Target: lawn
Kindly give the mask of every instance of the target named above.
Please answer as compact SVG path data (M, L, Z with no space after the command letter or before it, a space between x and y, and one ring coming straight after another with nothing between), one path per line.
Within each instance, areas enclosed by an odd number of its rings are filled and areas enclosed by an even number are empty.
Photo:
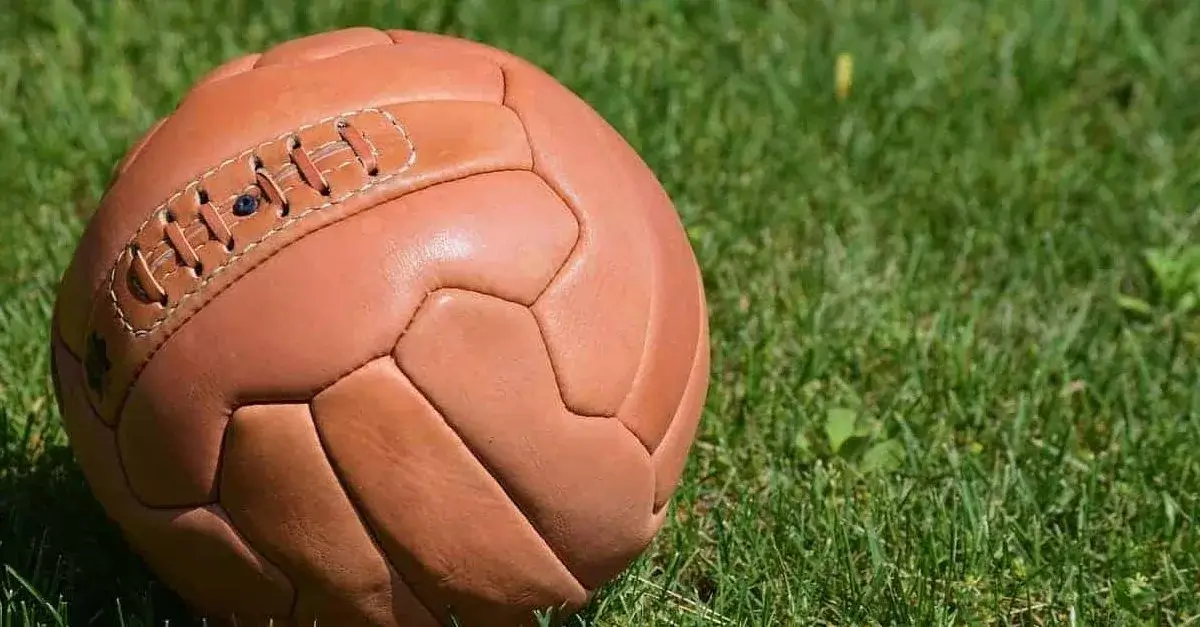
M357 24L437 31L489 42L537 62L589 101L641 152L675 200L705 273L713 337L713 381L701 432L668 525L649 551L581 616L590 625L1012 624L1199 624L1200 616L1200 323L1193 312L1200 289L1200 5L1182 0L867 1L653 0L265 2L6 0L0 11L0 594L0 625L192 625L180 603L134 558L88 493L62 435L48 375L47 327L58 278L118 156L204 72L220 61L300 34ZM853 60L851 84L836 80L839 57Z

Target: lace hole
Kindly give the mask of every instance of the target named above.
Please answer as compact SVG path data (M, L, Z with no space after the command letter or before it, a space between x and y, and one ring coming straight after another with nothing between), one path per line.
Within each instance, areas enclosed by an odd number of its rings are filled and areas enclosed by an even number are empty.
M235 200L233 204L232 210L234 214L239 217L245 217L253 214L257 211L259 204L258 198L250 194L241 194Z
M198 203L202 205L210 203L210 199L208 191L200 187L197 191L197 197Z

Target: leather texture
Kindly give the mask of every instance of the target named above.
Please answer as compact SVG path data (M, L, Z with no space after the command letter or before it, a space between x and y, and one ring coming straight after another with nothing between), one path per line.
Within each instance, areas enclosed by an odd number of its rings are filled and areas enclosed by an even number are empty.
M531 63L483 44L428 33L352 28L306 36L226 63L200 79L173 113L151 127L118 164L109 190L83 234L60 286L52 332L53 375L65 428L92 491L146 562L201 615L231 624L390 626L535 624L534 611L558 606L560 617L576 611L643 552L661 527L695 437L709 382L709 330L701 275L679 217L653 173L619 134L582 100Z

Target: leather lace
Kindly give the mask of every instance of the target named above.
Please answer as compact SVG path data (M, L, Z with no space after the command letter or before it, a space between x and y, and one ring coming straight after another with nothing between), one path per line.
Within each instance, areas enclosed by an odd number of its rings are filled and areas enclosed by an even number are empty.
M217 241L231 254L234 249L234 234L229 219L238 220L238 215L223 216L203 187L197 189L198 212L197 219L206 229L208 241ZM289 202L277 180L264 166L260 157L255 153L250 159L255 181L251 191L237 197L236 203L247 202L243 197L250 196L254 199L249 202L257 206L258 198L265 197L267 201L279 207L281 216L288 216ZM288 143L288 160L295 167L302 183L324 196L332 194L329 183L297 136L292 136ZM168 209L164 231L164 241L181 265L191 270L198 276L203 274L203 266L198 252L189 240L172 213ZM338 134L371 177L378 173L378 159L364 132L345 119L340 119L335 123ZM167 300L166 290L154 275L149 262L139 246L135 243L130 250L132 257L132 269L136 282L149 301L165 304Z

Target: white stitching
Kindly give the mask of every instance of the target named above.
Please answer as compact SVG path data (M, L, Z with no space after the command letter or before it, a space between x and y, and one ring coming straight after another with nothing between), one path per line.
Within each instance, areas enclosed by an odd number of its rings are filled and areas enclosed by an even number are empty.
M159 256L173 249L165 241L161 241L150 250L147 258L153 261ZM218 202L212 202L210 203L219 206L230 202L237 198L239 194L233 194L223 200ZM164 275L160 280L164 280L176 272L176 269ZM218 210L218 214L222 213Z
M353 166L361 165L359 161L352 151L348 151L347 157L350 157L338 165L319 170L322 175L327 177L345 168ZM309 188L306 184L301 183L290 185L280 190L285 196L293 190L303 188Z
M121 322L126 331L137 337L148 335L168 320L171 314L239 259L260 245L263 241L312 213L332 206L386 182L410 169L416 161L417 151L406 129L387 111L376 108L364 108L327 117L282 134L234 157L227 159L190 182L181 190L155 209L126 245L125 249L113 264L109 279L109 296ZM268 145L300 132L342 117L354 115L366 112L379 113L398 130L409 148L409 157L399 170L368 182L363 186L347 192L319 206L312 207L289 218L265 233L213 270L207 277L181 296L177 302L164 310L157 321L143 329L135 328L129 320L115 292L115 279L117 270L131 245L157 215L189 189L198 185L222 168L259 150Z
M152 211L150 216L135 233L134 237L130 241L137 239L157 214L166 208L190 189L197 186L212 176L219 170L262 149L267 146L304 131L343 117L366 112L377 112L391 120L390 114L378 108L365 108L345 112L323 118L315 122L303 125L295 129L283 133L224 161L204 172L195 179L184 185L183 189L174 194Z

